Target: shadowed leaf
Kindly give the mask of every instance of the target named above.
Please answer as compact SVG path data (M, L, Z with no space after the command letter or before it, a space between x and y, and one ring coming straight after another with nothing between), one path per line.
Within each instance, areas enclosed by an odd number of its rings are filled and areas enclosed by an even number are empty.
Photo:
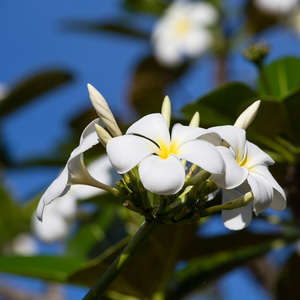
M5 114L9 113L18 108L37 97L67 82L71 80L72 78L71 74L60 70L51 70L49 71L45 71L34 75L27 79L21 82L11 89L10 93L0 102L0 117L4 116Z

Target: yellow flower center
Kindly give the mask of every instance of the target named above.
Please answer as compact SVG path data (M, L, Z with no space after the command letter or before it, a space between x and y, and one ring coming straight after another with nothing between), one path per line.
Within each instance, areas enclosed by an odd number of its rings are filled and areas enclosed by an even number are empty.
M179 143L174 141L172 141L170 147L167 146L165 142L160 142L158 143L160 151L156 154L163 159L167 159L170 155L171 154L177 155L181 152L177 149L179 145Z
M178 35L182 36L186 34L189 30L191 26L190 27L190 23L188 19L181 19L175 26L175 33Z

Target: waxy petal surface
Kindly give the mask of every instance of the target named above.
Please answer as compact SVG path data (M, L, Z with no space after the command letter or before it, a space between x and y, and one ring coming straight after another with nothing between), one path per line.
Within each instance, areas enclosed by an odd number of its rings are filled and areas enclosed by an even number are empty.
M219 126L215 127L212 127L208 129L208 131L215 132L219 134L222 138L224 140L230 145L234 152L237 160L239 162L241 161L246 153L246 147L245 149L246 139L246 135L245 130L232 126Z
M121 174L125 173L132 169L144 159L148 156L158 151L158 147L152 142L142 137L131 135L126 135L113 138L108 142L106 150L109 157L111 163L115 170Z
M225 227L226 227L231 230L240 230L247 227L250 223L252 219L252 210L251 205L246 205L246 206L231 210L223 210L222 213L222 219L224 223ZM236 199L241 196L241 194L234 190L223 190L222 193L222 200L223 204L224 204L235 199Z
M215 146L206 141L198 139L200 140L195 140L187 142L182 145L178 148L178 157L182 159L186 160L195 164L207 171L214 174L223 174L225 169L225 165L224 161L222 157L218 151Z
M250 173L247 179L249 185L250 185L254 198L254 205L253 210L257 213L261 212L267 209L271 204L273 196L273 189L269 182L261 175L257 173L251 172L253 173Z
M174 156L170 156L166 159L163 159L158 156L152 155L140 162L139 168L139 172L140 178L145 188L155 194L164 195L171 195L176 193L183 187L185 180L185 172L183 166L181 162L178 158Z
M170 136L167 122L165 118L160 114L158 113L154 113L156 114L151 114L144 117L139 120L129 127L126 133L127 134L135 134L140 135L149 139L158 144L162 142L168 146L170 145Z
M247 156L246 163L245 163L248 168L252 168L256 166L257 165L263 165L261 164L271 165L275 163L273 159L267 154L259 148L259 147L252 143L247 141L246 145L247 149Z
M202 128L198 127L185 126L178 123L173 126L172 131L171 138L172 142L178 143L178 145L180 145L188 141L194 140L207 133L207 130Z
M278 211L281 211L285 209L287 200L286 199L286 195L284 191L274 178L268 169L268 167L264 165L258 165L260 166L256 166L253 170L254 172L258 173L266 179L273 188L273 197L271 205L271 208Z
M235 188L239 186L247 179L248 175L248 169L244 167L242 167L236 162L234 154L232 150L222 146L218 146L217 149L223 158L225 163L225 173L221 175L212 175L212 178L219 187L226 189L231 189Z

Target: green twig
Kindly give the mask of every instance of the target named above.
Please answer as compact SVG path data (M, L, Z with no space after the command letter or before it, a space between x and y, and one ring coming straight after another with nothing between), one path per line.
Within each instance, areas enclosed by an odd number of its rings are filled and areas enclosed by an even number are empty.
M97 282L90 290L82 300L96 300L100 299L100 297L108 287L116 278L138 252L146 242L155 230L160 224L156 222L147 222L145 221L136 234L120 254L110 266Z

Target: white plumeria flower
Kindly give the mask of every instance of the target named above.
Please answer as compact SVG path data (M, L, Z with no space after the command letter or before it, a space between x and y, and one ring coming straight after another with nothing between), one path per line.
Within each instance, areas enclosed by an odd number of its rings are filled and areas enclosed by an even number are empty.
M251 190L254 197L253 210L256 214L263 211L270 207L275 210L280 211L284 209L286 205L286 197L284 191L276 181L268 170L268 166L274 163L273 159L254 144L246 140L245 130L232 126L219 126L208 129L209 131L216 132L231 146L229 148L221 146L216 147L224 160L226 167L224 175L212 175L212 178L219 187L223 189L223 203L225 203L239 197L247 192ZM230 229L237 230L244 228L250 224L252 217L252 211L251 204L247 206L232 210L226 210L222 211L222 216L225 226Z
M32 218L32 227L38 238L48 243L66 238L69 233L72 221L75 217L77 213L77 200L90 198L105 192L104 190L92 186L80 185L72 185L68 191L68 192L57 198L58 199L45 209L43 222L39 222L34 214ZM101 178L102 183L109 185L113 183L114 179L112 166L107 155L103 155L89 164L87 168L88 172L95 178Z
M198 2L176 1L167 8L163 17L159 20L154 29L152 39L155 57L163 64L168 65L177 65L182 62L184 56L191 57L197 57L209 49L212 43L212 35L208 28L210 26L216 23L218 18L218 13L214 6L208 3Z
M114 168L121 174L125 173L129 171L139 164L139 173L140 179L146 189L155 194L164 195L169 195L174 194L181 190L185 181L185 171L181 159L189 161L197 165L211 173L220 174L224 173L224 162L216 147L205 139L209 139L217 137L207 133L206 129L186 126L179 124L174 125L171 136L170 135L167 121L160 113L147 115L128 128L126 135L113 138L107 143L107 153Z
M108 186L98 181L89 174L86 169L83 158L83 153L95 145L99 143L99 139L95 130L95 124L101 125L100 119L96 119L87 126L83 132L81 137L79 146L73 150L67 163L65 167L59 177L53 181L41 198L37 210L37 217L42 220L43 211L45 206L52 202L56 198L61 196L67 192L71 185L78 184L83 184L105 189Z
M298 0L254 0L254 5L260 10L266 13L278 16L283 16L288 14L294 11L294 10L297 6L298 2Z

